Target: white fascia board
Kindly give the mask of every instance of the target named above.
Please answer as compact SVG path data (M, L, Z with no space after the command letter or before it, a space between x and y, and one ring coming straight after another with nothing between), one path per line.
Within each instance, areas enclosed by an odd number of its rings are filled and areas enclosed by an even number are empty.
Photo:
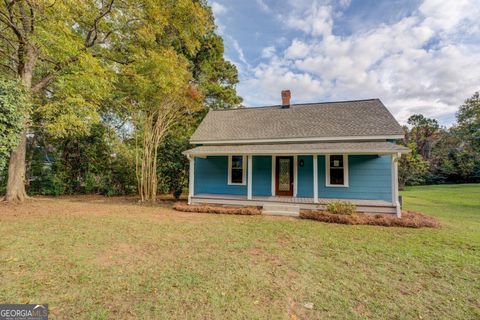
M214 141L190 140L191 144L213 145L224 144L251 144L268 143L303 142L309 142L332 141L332 142L339 141L363 141L399 139L404 139L404 135L389 135L385 136L352 136L330 137L291 138L267 139L262 139L230 140L218 140Z
M189 155L193 155L196 157L217 156L221 156L237 154L252 155L273 155L271 154L280 155L310 155L313 153L321 155L322 154L338 154L361 155L387 155L401 153L409 153L410 150L401 151L401 152L389 150L390 151L362 151L334 150L323 151L309 150L308 151L304 150L299 151L293 150L288 152L282 151L273 151L251 152L233 152L229 153L221 152L211 152L199 154L193 153L188 153Z

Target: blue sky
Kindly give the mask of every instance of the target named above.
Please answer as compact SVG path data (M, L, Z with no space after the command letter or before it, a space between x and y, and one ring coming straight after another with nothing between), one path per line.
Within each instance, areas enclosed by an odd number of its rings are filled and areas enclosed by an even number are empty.
M317 0L217 0L209 1L214 13L219 32L224 37L226 58L234 63L239 70L240 82L237 88L246 106L253 107L280 103L280 90L289 88L292 92L292 102L296 103L373 98L380 98L400 122L404 123L412 113L422 113L435 118L445 125L451 125L455 119L455 112L460 104L480 88L480 0Z

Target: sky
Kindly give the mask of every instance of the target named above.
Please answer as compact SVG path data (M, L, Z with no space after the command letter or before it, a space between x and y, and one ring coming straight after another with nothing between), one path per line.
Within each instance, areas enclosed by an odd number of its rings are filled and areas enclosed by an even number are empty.
M237 87L238 94L243 97L245 106L252 107L280 104L280 90L290 89L292 93L292 103L301 103L380 98L400 123L404 124L410 115L420 113L438 120L442 125L451 126L455 121L455 112L464 100L480 89L480 0L240 0L208 0L214 13L218 30L225 42L225 57L237 66L240 81Z

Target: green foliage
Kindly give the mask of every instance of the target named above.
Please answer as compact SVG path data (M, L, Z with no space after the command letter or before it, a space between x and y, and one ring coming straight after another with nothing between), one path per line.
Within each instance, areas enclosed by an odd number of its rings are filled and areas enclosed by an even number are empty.
M419 185L425 183L426 176L428 171L428 162L424 160L422 156L417 152L415 143L413 141L407 145L411 150L411 152L401 156L399 163L399 170L398 174L399 178L399 187L402 188L406 185Z
M159 177L159 191L163 193L173 193L175 200L179 198L184 188L187 187L188 181L188 173L189 163L187 158L181 153L189 147L188 137L171 134L166 137L164 141L160 146L158 152L158 162L157 170Z
M112 72L98 59L86 54L80 54L77 62L69 67L64 74L58 75L57 79L51 86L53 94L49 95L35 111L39 116L43 129L51 136L57 138L66 138L77 135L88 135L92 126L101 122L101 117L100 110L113 91L114 79Z
M235 86L238 82L238 76L236 66L224 59L224 49L223 38L211 31L202 38L200 48L195 56L191 59L193 63L193 75L205 97L205 103L207 108L216 109L238 107L243 100L236 94Z
M469 151L472 152L480 153L480 92L475 92L470 99L465 100L465 102L460 108L457 114L457 125L456 130L463 138Z
M0 76L0 172L5 168L10 155L11 150L17 145L19 137L23 127L23 123L25 120L25 115L29 108L30 109L28 96L23 88L22 84L18 81L14 80L9 80Z
M429 159L433 141L435 140L438 134L440 127L437 121L438 120L427 118L420 114L415 114L410 116L407 122L412 127L410 131L407 131L407 141L411 142L415 142L417 152L425 159Z
M356 211L356 207L353 203L346 201L335 201L327 204L327 210L329 213L343 215L351 215L355 213Z
M237 70L233 64L225 60L223 41L216 33L213 14L206 1L187 0L171 1L163 0L79 1L58 1L40 0L27 2L17 1L0 5L0 9L7 16L12 15L14 24L22 26L21 11L27 8L32 13L28 17L33 28L17 28L22 34L16 34L15 26L0 21L3 28L0 40L0 61L5 67L0 70L9 78L24 77L20 70L15 45L27 43L38 56L32 61L32 83L28 87L34 99L34 107L29 114L29 129L35 136L29 138L28 159L29 192L39 194L85 193L126 194L137 188L133 183L135 158L133 138L144 139L145 132L162 120L164 125L157 127L159 132L155 137L160 142L165 135L172 137L160 146L158 173L162 176L160 189L179 192L185 181L185 160L181 152L188 147L188 133L180 138L171 133L181 124L183 131L191 133L206 113L208 108L236 107L242 100L236 95L235 86L238 82ZM120 122L111 127L110 119ZM167 151L167 146L175 148L174 152ZM27 53L22 59L29 62ZM21 123L20 117L12 116Z
M136 186L134 166L134 155L132 149L128 147L128 142L122 144L113 129L105 125L94 125L89 135L66 139L56 140L47 146L41 145L34 146L35 140L29 143L30 164L28 174L30 180L28 191L32 194L57 195L64 194L91 193L107 195L124 195L136 192ZM40 140L42 136L38 132L36 140Z
M412 150L411 154L402 156L399 168L399 176L400 186L426 184L476 182L480 181L479 169L480 165L480 95L476 92L472 97L466 100L457 113L457 125L450 128L441 128L436 120L426 118L422 115L414 115L409 118L408 122L411 128L405 127L406 139L405 144Z

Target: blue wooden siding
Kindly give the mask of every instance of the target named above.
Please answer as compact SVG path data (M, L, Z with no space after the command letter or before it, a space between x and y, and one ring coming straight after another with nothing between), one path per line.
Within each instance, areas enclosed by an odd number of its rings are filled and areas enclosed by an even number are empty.
M228 185L228 156L211 156L206 158L195 158L195 167L194 190L195 194L205 193L216 194L222 194L245 195L247 194L247 185Z
M318 155L318 170L319 198L360 199L380 200L391 201L391 156L364 155L349 155L349 187L327 187L325 177L325 156ZM204 193L221 194L247 195L247 185L228 185L228 156L212 156L205 158L195 158L195 194ZM272 166L271 156L254 156L252 160L253 169L252 176L253 183L252 194L259 196L271 196ZM297 197L313 197L313 156L303 155L297 158L297 174L298 178L297 191ZM299 166L303 159L303 167Z
M252 194L255 196L271 196L272 173L272 163L271 156L253 156L252 163L253 170L252 171Z
M313 156L305 156L307 155L301 156L299 155L297 158L297 177L298 181L297 186L297 197L313 197ZM300 165L303 159L303 167Z
M349 187L327 187L325 173L325 156L318 156L319 180L319 198L361 199L380 200L391 201L392 197L391 190L391 156L361 155L350 155L348 163L349 171Z

